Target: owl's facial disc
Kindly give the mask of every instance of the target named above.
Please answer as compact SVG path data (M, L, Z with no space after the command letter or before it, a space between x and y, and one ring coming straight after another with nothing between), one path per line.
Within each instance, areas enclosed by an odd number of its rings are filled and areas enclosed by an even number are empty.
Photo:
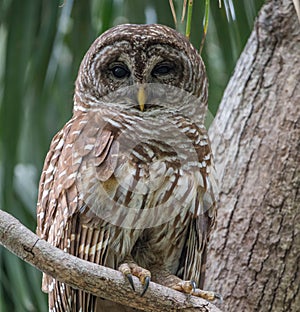
M138 85L157 84L178 88L200 99L205 105L207 101L207 83L204 65L198 53L183 35L166 26L158 25L134 25L124 24L109 30L96 39L82 61L77 81L74 99L76 107L102 107L114 103L104 103L103 98L122 89ZM142 97L138 93L138 87L134 96L135 102L135 108L149 110L148 102L153 100L154 93L150 94L149 88L145 88L147 95L144 105L139 104L138 97ZM150 106L152 110L157 102Z

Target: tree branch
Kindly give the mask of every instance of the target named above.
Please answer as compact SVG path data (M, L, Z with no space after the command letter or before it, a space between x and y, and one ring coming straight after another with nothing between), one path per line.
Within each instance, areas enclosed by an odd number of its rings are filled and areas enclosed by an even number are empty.
M0 243L23 260L60 281L66 283L75 288L89 292L97 296L128 306L140 309L146 311L192 311L221 312L214 305L200 298L186 295L155 283L151 282L145 295L141 297L142 288L138 279L134 277L134 281L136 288L136 292L132 291L129 284L121 273L112 269L83 260L64 252L41 239L8 213L0 210Z

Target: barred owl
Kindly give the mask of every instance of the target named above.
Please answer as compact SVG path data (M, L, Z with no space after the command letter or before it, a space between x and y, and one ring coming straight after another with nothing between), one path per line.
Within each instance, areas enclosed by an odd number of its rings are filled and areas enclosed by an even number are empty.
M73 117L53 139L45 161L40 183L37 210L37 232L40 237L68 253L83 259L121 271L128 278L123 280L134 287L132 276L138 276L146 291L150 280L183 292L213 299L214 293L202 291L204 279L207 247L209 236L215 220L216 181L209 140L203 124L203 118L207 104L207 80L204 65L198 53L184 36L165 26L159 25L131 25L127 24L112 28L97 38L83 58L75 85ZM42 288L49 295L49 311L134 311L67 286L48 275L44 275Z

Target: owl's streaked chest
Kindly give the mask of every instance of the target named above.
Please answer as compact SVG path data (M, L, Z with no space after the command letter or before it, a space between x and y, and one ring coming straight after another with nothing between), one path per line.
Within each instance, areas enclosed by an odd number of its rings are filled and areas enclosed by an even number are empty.
M203 163L199 160L199 156L195 146L194 138L188 132L188 124L178 127L180 119L172 118L166 123L164 118L128 118L122 122L115 116L110 118L101 116L102 129L98 130L100 134L90 138L84 132L79 136L79 140L88 142L80 145L81 149L91 145L92 150L83 158L77 181L81 193L86 194L83 199L96 215L113 224L121 227L142 229L159 225L165 223L183 212L188 211L194 213L197 194L204 192L204 180L202 176ZM192 134L197 140L197 134L191 126ZM101 141L98 141L97 137L101 137ZM95 122L98 126L100 122Z

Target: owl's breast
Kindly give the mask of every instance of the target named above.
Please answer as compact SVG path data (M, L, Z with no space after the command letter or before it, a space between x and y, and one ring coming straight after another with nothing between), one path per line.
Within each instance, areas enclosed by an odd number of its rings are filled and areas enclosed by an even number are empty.
M107 117L104 121L108 126L103 127L93 144L93 150L85 157L81 167L78 181L79 187L85 195L83 199L95 214L108 222L121 227L142 229L163 224L177 217L184 219L187 213L199 215L199 210L203 208L202 198L207 184L204 174L206 169L205 164L199 157L205 146L200 150L197 141L201 142L195 127L182 117L169 119L168 123L163 115L162 118L143 119L129 118L121 120L115 119L111 121Z

